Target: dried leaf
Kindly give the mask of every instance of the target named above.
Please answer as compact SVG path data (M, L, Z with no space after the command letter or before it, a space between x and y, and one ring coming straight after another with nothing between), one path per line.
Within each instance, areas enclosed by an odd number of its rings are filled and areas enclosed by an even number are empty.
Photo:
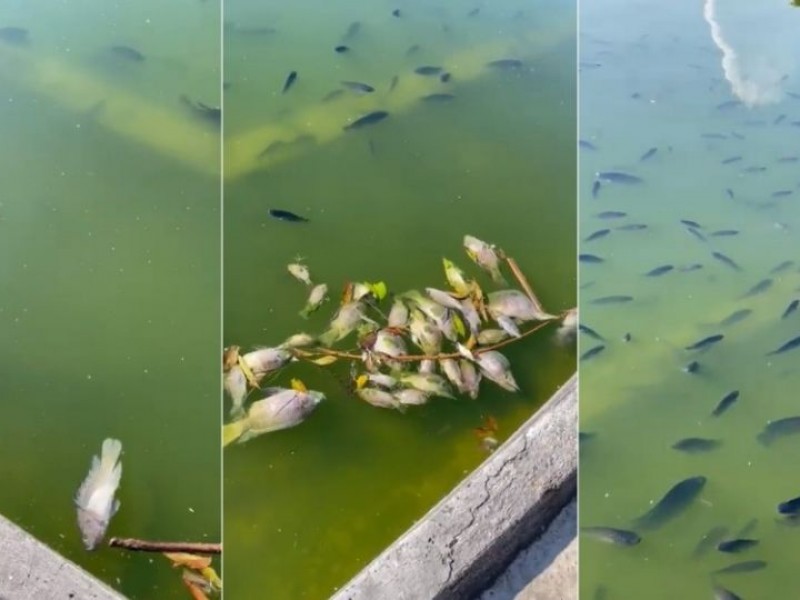
M319 358L314 359L310 359L309 362L319 366L326 366L332 364L338 360L337 356L330 355L326 355Z
M188 553L166 552L163 554L173 563L173 567L177 567L182 566L197 570L200 570L207 567L211 564L211 558L196 555Z
M306 392L309 390L304 383L300 379L293 378L291 381L291 388L296 391L301 392Z
M258 389L259 387L258 381L250 368L242 356L238 356L238 364L240 368L245 376L250 386L254 388Z

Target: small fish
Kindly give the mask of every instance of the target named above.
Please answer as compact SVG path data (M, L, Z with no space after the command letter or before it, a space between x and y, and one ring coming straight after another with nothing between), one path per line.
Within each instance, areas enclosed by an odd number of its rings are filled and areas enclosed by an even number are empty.
M718 585L713 586L714 600L743 600L740 596L729 590L725 588Z
M581 361L588 360L595 356L604 350L606 346L601 344L593 347L582 354L580 358Z
M692 558L698 558L708 553L713 548L715 548L718 542L723 539L728 532L728 528L723 526L716 526L712 528L699 540L692 553Z
M727 410L739 399L740 393L738 390L735 390L730 392L723 397L715 408L712 412L712 416L719 416Z
M647 229L649 225L638 223L631 224L627 224L616 228L621 231L637 231Z
M584 263L595 264L604 262L604 259L598 256L590 254L579 254L579 261Z
M592 338L599 341L605 341L605 338L593 329L587 325L583 324L579 324L579 330L587 335Z
M310 220L289 211L280 209L269 209L269 215L274 218L280 220L288 222L307 222Z
M734 261L730 258L723 254L715 251L716 252L712 252L712 256L719 261L733 269L737 271L742 271L741 267Z
M756 284L745 293L741 298L748 298L763 293L771 287L773 283L772 279L767 278L767 279L762 280Z
M0 40L10 44L19 45L23 45L29 43L29 34L28 30L17 27L9 26L0 28Z
M709 236L722 237L726 237L738 235L740 233L738 230L728 229L726 230L718 230L710 233Z
M421 66L414 69L414 73L424 76L438 76L444 71L443 67L437 66L432 66L424 65L426 66Z
M330 92L323 97L321 101L325 103L329 102L337 98L342 96L344 94L344 90L340 89L335 89Z
M757 439L759 443L765 446L769 446L776 440L786 436L800 433L800 416L794 416L780 419L773 421L769 421L762 432L757 435Z
M119 57L132 62L142 62L145 60L145 56L139 51L132 47L121 45L111 46L111 52Z
M600 219L613 219L622 218L628 215L627 213L620 211L604 211L596 214L595 216Z
M723 164L730 164L741 161L744 158L738 154L737 156L733 156L725 159L720 162Z
M391 78L389 86L388 91L391 92L395 89L399 81L399 76L395 75Z
M657 153L658 149L657 147L653 147L649 149L639 158L640 162L642 162L646 161L650 159Z
M585 242L595 240L606 236L610 233L611 229L602 229L594 232L584 239Z
M702 339L684 348L687 350L697 350L707 348L719 342L724 339L724 334L716 334Z
M452 73L446 72L441 74L439 78L442 83L446 83L450 81L452 77Z
M421 48L422 47L418 44L414 44L407 49L405 53L406 56L410 56L416 54Z
M702 269L703 265L698 263L695 263L685 266L680 269L683 272L691 272Z
M343 127L345 131L358 129L368 125L376 124L386 119L390 114L386 111L374 111L358 118L354 121Z
M719 111L728 110L741 106L743 104L737 100L729 100L731 101L726 101L716 106L716 110L721 110Z
M643 183L643 179L637 176L622 172L608 171L610 172L600 172L596 173L596 177L598 180L610 183L617 183L631 185Z
M392 14L392 16L399 18L401 17L401 14L400 9L394 9L391 14Z
M630 302L634 300L633 296L623 295L612 295L593 299L590 301L592 304L601 305L617 304Z
M288 271L295 278L309 286L312 284L310 277L309 270L307 266L299 263L292 263L286 266Z
M718 551L728 553L737 553L753 547L758 544L758 540L738 538L740 539L725 540L718 543L717 548Z
M347 89L356 93L362 94L365 93L370 93L375 91L374 87L364 83L352 81L341 81L341 85Z
M623 341L627 343L632 341L632 335L629 333L625 333L622 338Z
M725 191L729 198L732 199L734 198L734 193L732 189L728 188L727 187Z
M580 139L579 142L579 148L589 150L593 151L597 151L597 147L592 143L586 140Z
M655 506L642 516L635 520L637 526L644 529L656 529L673 519L689 507L692 502L700 493L706 482L706 478L702 476L695 476L684 480L674 485Z
M657 277L667 273L674 269L674 265L662 265L651 270L645 274L645 276L652 277Z
M593 198L597 198L600 190L601 188L601 181L599 180L595 180L592 185L592 196Z
M761 560L755 560L751 561L746 561L732 564L727 567L714 571L715 574L729 574L749 572L760 570L766 567L767 563Z
M297 71L291 71L287 77L283 86L281 94L284 94L291 88L297 79L298 75Z
M783 353L794 349L800 346L800 335L788 341L778 348L768 353L767 352L767 356L775 355Z
M797 497L779 504L777 509L780 514L787 515L796 515L800 514L800 497Z
M607 527L582 527L581 532L591 537L607 543L623 546L632 546L640 543L641 537L633 531Z
M697 229L693 227L687 227L686 230L700 240L704 242L707 241L705 236Z
M735 311L721 321L720 321L719 325L724 327L726 326L730 326L739 322L751 315L753 311L750 309L742 309Z
M345 45L339 45L334 48L335 53L345 53L349 51L350 50L349 46Z
M693 437L680 440L671 446L672 449L692 454L709 452L718 448L721 444L720 440Z
M747 173L758 173L766 171L766 167L760 166L752 166L742 169L742 172Z
M108 438L103 441L100 457L94 456L89 473L81 485L76 495L75 502L77 508L78 524L81 531L83 543L87 550L94 550L104 537L111 519L118 511L120 504L119 500L115 500L115 494L120 484L122 469L120 459L122 445L119 440Z
M786 119L787 114L781 114L773 121L773 125L777 125L779 124Z
M467 15L469 17L473 17L478 15L480 11L480 8L475 8L468 12Z
M361 23L357 21L353 21L349 26L343 37L346 40L354 38L361 30Z
M704 227L695 221L687 219L680 219L680 222L686 226L692 228L698 229L702 229Z
M794 156L785 156L787 157L782 157L777 160L778 163L794 163L799 161L800 157Z
M700 368L700 364L696 361L691 361L693 362L688 363L682 370L687 373L692 374L698 372Z
M781 197L785 197L793 194L793 190L779 190L772 193L771 196L772 197L776 198Z
M501 59L490 61L487 65L488 67L503 70L513 70L521 68L523 65L522 60L506 58L508 59Z
M790 303L782 314L781 319L784 319L788 317L792 314L798 309L798 305L800 305L800 300L796 299Z
M786 260L775 266L770 272L770 274L777 274L785 271L795 265L795 261L791 260Z
M434 94L429 94L422 97L421 100L425 102L434 103L448 102L455 99L455 95L447 93L432 93Z

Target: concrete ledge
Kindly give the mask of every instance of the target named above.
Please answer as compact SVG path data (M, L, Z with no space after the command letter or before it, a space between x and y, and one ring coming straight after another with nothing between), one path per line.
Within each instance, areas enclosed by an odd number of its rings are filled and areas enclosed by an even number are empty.
M126 600L124 597L79 567L34 538L0 515L0 600Z
M472 474L399 539L357 575L334 596L334 600L438 600L475 598L485 591L521 550L537 537L559 514L575 495L577 478L577 374L571 379L524 425Z

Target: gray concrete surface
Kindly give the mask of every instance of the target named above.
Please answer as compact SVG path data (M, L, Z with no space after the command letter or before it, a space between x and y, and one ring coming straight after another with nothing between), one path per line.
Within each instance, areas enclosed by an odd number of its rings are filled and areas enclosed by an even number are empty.
M123 596L104 584L82 569L31 536L13 523L0 516L0 600L126 600Z
M555 520L576 493L577 455L577 375L575 375L522 427L473 473L400 538L357 575L334 596L334 600L461 600L479 597L515 558Z
M577 600L578 594L577 578L578 574L577 509L575 499L566 506L541 537L519 553L512 563L484 593L480 596L479 600Z

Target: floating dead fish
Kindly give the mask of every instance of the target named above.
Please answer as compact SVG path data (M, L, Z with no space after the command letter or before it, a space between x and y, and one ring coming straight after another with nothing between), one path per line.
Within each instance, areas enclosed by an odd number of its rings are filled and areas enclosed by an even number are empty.
M611 183L615 183L631 185L643 183L643 179L637 176L622 172L610 171L605 172L600 172L596 173L596 178L600 181Z
M639 158L640 162L642 162L646 161L650 159L657 153L658 149L657 147L653 147L649 149Z
M351 91L359 94L370 93L375 91L374 87L364 83L352 81L341 81L341 85L347 89Z
M757 439L763 446L770 446L774 441L787 436L796 434L800 434L800 416L794 416L780 419L773 421L769 421L761 433L757 434Z
M611 229L602 229L594 232L584 239L585 242L592 241L606 236L610 233Z
M424 65L414 69L414 73L424 76L438 76L444 71L443 67L438 66L434 66Z
M607 527L582 527L581 532L586 535L593 538L604 542L622 546L632 546L637 544L641 541L641 537L633 531L626 530Z
M717 548L718 551L728 553L738 553L758 545L758 540L750 539L746 539L738 538L740 539L724 540L718 543Z
M718 448L721 444L720 440L691 437L680 440L671 446L673 449L691 454L693 454L709 452Z
M494 351L482 352L477 357L477 363L483 375L492 381L508 391L515 392L519 391L519 387L514 378L510 370L510 364L507 358L499 352Z
M606 346L601 344L593 347L585 352L581 355L580 360L583 361L588 360L605 350Z
M596 214L595 216L600 219L613 219L622 218L628 215L626 212L618 211L604 211Z
M633 296L623 295L612 295L593 299L594 300L589 301L593 304L600 305L618 304L630 302L634 300Z
M685 348L687 350L698 350L708 348L724 339L724 334L716 334L704 338Z
M604 262L604 259L598 256L590 254L579 254L579 261L584 263L595 264L599 263Z
M714 600L743 600L740 596L729 590L725 588L718 585L713 586Z
M122 445L119 440L108 438L103 441L100 457L93 456L90 471L78 490L75 500L77 511L78 523L85 548L90 551L95 549L102 540L105 534L111 519L118 511L120 504L119 500L115 500L115 494L120 484L122 469L120 459Z
M719 325L724 327L733 325L743 320L751 315L753 311L750 309L740 309L735 311L721 321L720 321Z
M299 263L292 263L286 266L288 271L295 278L309 286L312 284L310 277L309 270L307 266Z
M290 428L302 423L305 419L325 397L321 392L309 391L301 391L293 389L280 389L280 391L255 402L249 407L244 417L223 426L223 446L235 441L242 443L262 434Z
M767 353L767 356L782 354L783 353L794 349L800 347L800 336L798 336L785 343L777 349Z
M662 265L651 270L645 274L645 276L652 277L657 277L666 274L674 269L674 265Z
M724 568L712 572L716 574L729 574L751 572L763 569L768 565L764 560L754 560L752 561L747 561L736 563Z
M296 81L298 77L297 71L291 71L287 77L284 84L282 88L282 94L284 94L293 86Z
M374 111L358 118L354 121L343 127L344 131L359 129L366 126L375 124L380 122L387 118L390 114L386 111Z
M17 27L9 26L0 28L0 40L7 43L17 45L23 45L29 43L29 34L28 30Z
M738 390L734 390L725 395L714 409L711 414L714 416L720 416L726 411L739 399L740 393Z
M657 529L676 517L689 507L694 499L699 495L706 482L706 478L702 476L696 476L684 480L674 485L655 506L642 516L635 520L636 526L643 529Z
M280 209L269 209L269 215L275 219L284 221L289 222L307 222L310 220L289 211Z
M123 59L133 62L142 62L145 60L145 56L139 51L129 46L121 45L111 46L110 50L113 54Z
M798 309L798 305L800 305L800 300L796 299L790 303L782 314L781 319L784 319L788 317Z
M326 284L318 284L311 290L305 306L300 312L300 316L304 318L308 318L308 316L319 308L327 296L328 288Z
M504 283L505 281L500 270L500 266L501 252L493 245L485 242L471 235L465 235L463 239L463 245L468 256L479 266L488 272L492 278L497 283Z
M434 103L450 102L455 99L455 95L447 93L433 93L422 97L421 100L425 102Z
M522 60L508 58L506 59L501 59L488 62L487 65L488 67L497 69L502 70L514 70L522 68L523 64Z
M733 269L737 271L742 271L741 267L734 261L730 258L723 254L715 251L716 252L712 252L712 256L719 261Z

